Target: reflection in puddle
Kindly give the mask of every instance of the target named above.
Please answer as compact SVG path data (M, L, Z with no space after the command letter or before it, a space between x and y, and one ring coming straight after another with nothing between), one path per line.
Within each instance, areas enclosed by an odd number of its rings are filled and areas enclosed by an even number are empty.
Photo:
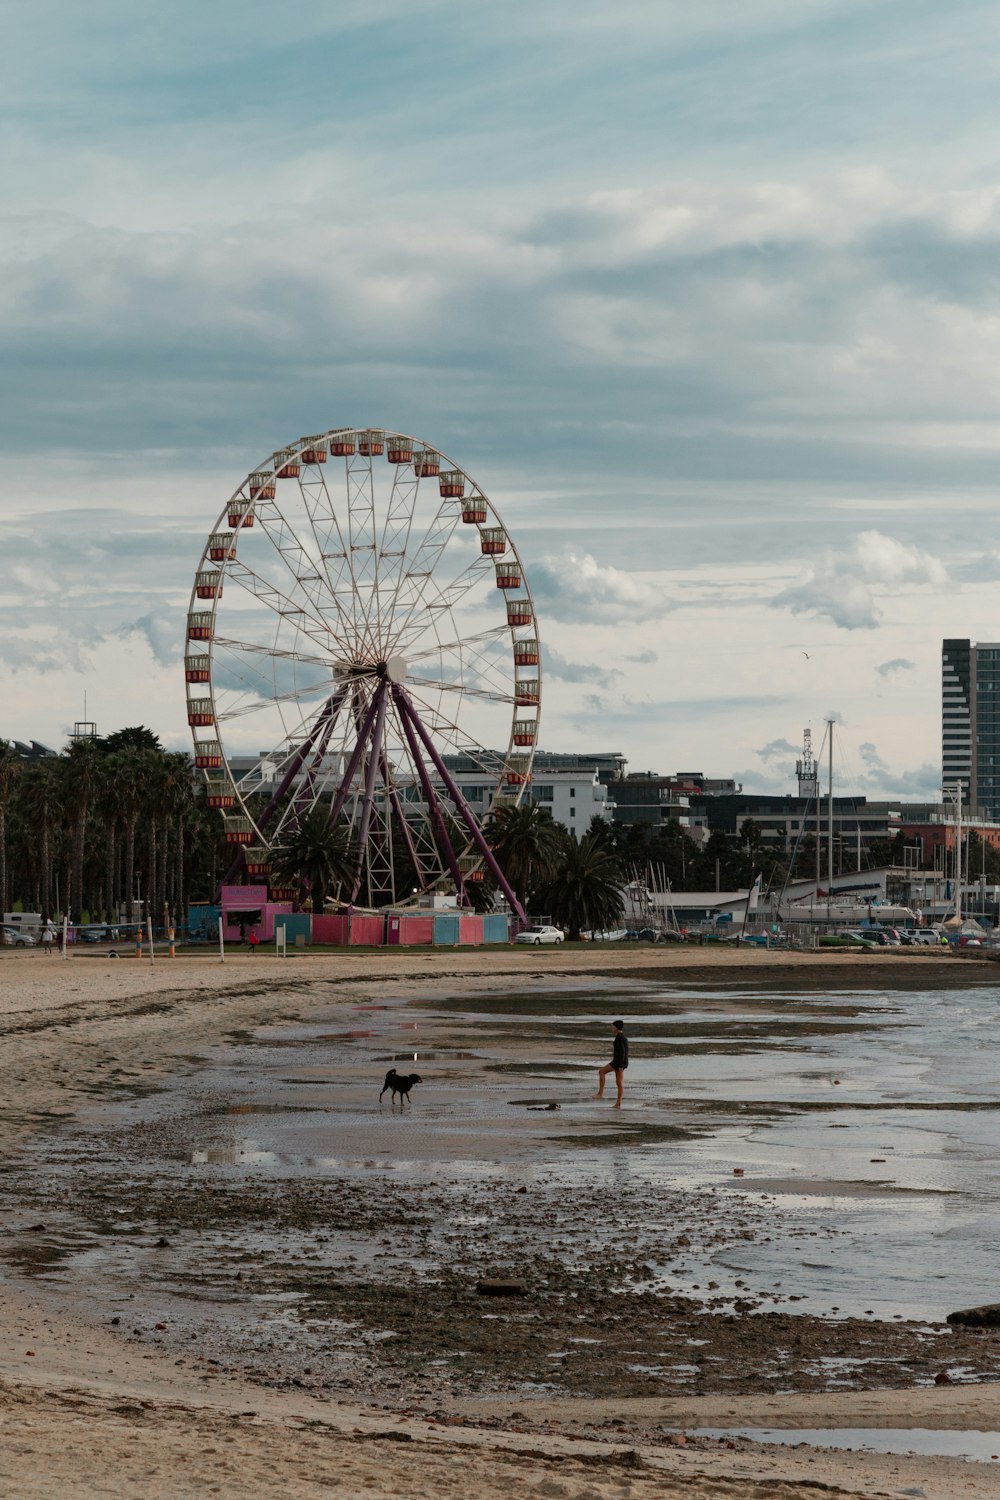
M840 1429L767 1429L751 1428L729 1429L704 1428L687 1431L689 1435L717 1438L746 1438L755 1442L788 1445L806 1444L810 1446L903 1455L955 1457L986 1462L1000 1460L1000 1433L962 1430L844 1428Z

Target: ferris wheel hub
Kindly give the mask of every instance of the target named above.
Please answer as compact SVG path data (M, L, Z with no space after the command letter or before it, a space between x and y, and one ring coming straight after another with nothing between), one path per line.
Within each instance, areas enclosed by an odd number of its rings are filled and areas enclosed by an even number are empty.
M408 667L404 658L399 655L393 655L383 660L365 661L351 663L339 662L334 665L333 672L334 678L340 681L373 677L396 684L402 683L406 679Z

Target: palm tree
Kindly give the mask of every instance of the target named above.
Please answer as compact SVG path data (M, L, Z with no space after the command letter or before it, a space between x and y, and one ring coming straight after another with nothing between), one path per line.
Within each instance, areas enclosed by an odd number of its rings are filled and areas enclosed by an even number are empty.
M8 910L7 847L6 813L14 788L15 780L21 767L21 761L10 742L0 739L0 914Z
M185 752L169 752L164 755L164 795L163 802L167 829L172 824L174 832L174 846L173 855L174 877L170 884L170 904L175 922L184 920L184 889L185 831L194 814L195 796L191 758ZM164 872L164 887L166 896L167 874L165 861Z
M548 808L534 802L527 802L517 807L501 807L495 814L486 836L499 866L515 891L525 903L529 900L539 885L543 885L556 874L567 838L562 828L555 823Z
M572 836L565 846L560 868L538 893L536 904L545 908L553 920L567 929L570 940L579 940L582 929L601 930L616 926L621 920L624 910L619 866L604 837L587 833L578 841Z
M100 752L96 742L88 737L71 741L60 763L66 807L72 828L72 855L70 893L68 906L72 921L82 921L83 909L83 874L86 826L91 804L98 786Z
M344 818L331 826L327 809L316 807L300 816L286 843L275 852L274 873L277 879L309 890L313 913L322 913L327 891L332 887L346 886L349 891L354 881L357 864L357 853L353 830Z
M132 924L135 882L135 854L136 828L153 767L151 761L156 752L126 744L122 749L114 751L105 757L104 772L115 789L121 824L125 835L125 854L124 877L126 912L126 921Z
M60 821L61 807L58 762L54 758L31 762L25 767L20 778L18 805L22 820L29 835L29 850L38 849L38 886L39 904L42 914L47 917L53 915L55 909L52 897L52 849L53 835Z

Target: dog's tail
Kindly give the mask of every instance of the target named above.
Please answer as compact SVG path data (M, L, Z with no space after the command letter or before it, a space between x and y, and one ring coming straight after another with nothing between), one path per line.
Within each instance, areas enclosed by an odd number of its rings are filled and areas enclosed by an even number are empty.
M391 1088L391 1081L397 1076L395 1068L391 1068L387 1073L385 1079L382 1089L379 1096L380 1101L387 1089Z

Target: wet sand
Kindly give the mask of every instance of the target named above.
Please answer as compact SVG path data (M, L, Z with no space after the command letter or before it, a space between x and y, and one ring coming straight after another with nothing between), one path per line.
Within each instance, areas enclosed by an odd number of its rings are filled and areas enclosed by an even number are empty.
M804 990L900 973L907 983L982 983L984 968L930 955L809 955L624 950L301 956L289 960L185 958L149 965L84 956L0 955L0 1027L4 1048L3 1247L6 1285L0 1324L0 1473L17 1475L9 1494L235 1494L478 1494L621 1495L806 1495L820 1482L857 1495L921 1488L926 1496L1000 1493L991 1469L950 1460L755 1448L740 1440L676 1439L665 1428L843 1426L1000 1427L994 1385L807 1392L825 1336L847 1351L876 1332L791 1315L727 1306L706 1323L704 1303L641 1291L645 1252L632 1244L580 1268L586 1226L602 1205L583 1198L571 1223L557 1181L511 1175L500 1194L478 1182L427 1181L418 1159L394 1172L395 1193L378 1192L378 1172L355 1184L234 1184L181 1166L189 1141L180 1142L175 1177L163 1171L164 1131L183 1131L162 1109L164 1081L202 1070L207 1051L266 1027L270 1037L323 1015L405 995L508 991L564 975L578 982L671 976L688 985L728 978L793 981ZM269 1225L272 1243L236 1269L221 1252L206 1284L213 1300L240 1273L239 1300L292 1292L315 1311L321 1351L239 1350L211 1332L215 1309L179 1329L183 1316L158 1316L143 1292L170 1278L139 1277L134 1319L101 1300L111 1283L50 1275L51 1221L70 1210L92 1225L102 1212L131 1257L170 1256L195 1236L254 1234ZM640 1220L661 1229L687 1214L696 1238L763 1230L756 1212L725 1194L701 1206L663 1194L636 1205ZM866 1363L863 1385L881 1385L908 1359L907 1380L932 1379L937 1357L910 1328L880 1324L875 1363ZM664 1371L710 1325L721 1378L716 1389L668 1397ZM531 1319L476 1297L469 1284L484 1274L528 1269ZM88 1122L90 1147L73 1183L56 1195L44 1171L61 1156L76 1120ZM802 1342L790 1395L760 1391L772 1352ZM333 1279L325 1245L351 1237L374 1273ZM131 1108L136 1127L129 1150L93 1124L116 1098ZM969 1333L957 1357L982 1376L993 1373L993 1340ZM506 1143L534 1160L552 1121L528 1111L522 1078L525 1141ZM562 1352L557 1394L522 1395L526 1376ZM335 1357L344 1323L370 1338L370 1359ZM634 1352L634 1329L670 1356L653 1371ZM608 1285L631 1285L627 1319L606 1304ZM434 1259L435 1296L402 1273ZM386 1358L376 1335L387 1326L409 1331ZM471 1376L457 1380L452 1355L475 1351ZM146 1170L142 1128L155 1133L156 1172ZM472 1221L492 1217L499 1233L483 1234ZM447 1155L460 1168L463 1144L456 1138ZM177 1243L155 1251L156 1227ZM474 1078L475 1058L457 1069ZM371 1070L353 1086L370 1090ZM273 1245L285 1233L290 1254Z

